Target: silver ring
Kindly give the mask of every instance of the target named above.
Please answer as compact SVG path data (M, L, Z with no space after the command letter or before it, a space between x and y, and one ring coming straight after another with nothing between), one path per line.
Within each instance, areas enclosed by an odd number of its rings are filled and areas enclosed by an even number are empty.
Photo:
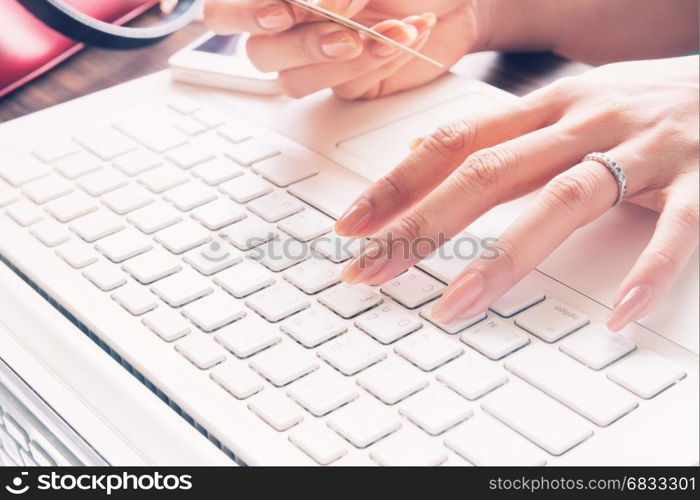
M604 153L594 152L586 156L583 161L594 161L603 165L609 170L615 179L618 187L618 192L617 197L613 206L616 206L623 202L626 198L628 193L627 178L621 166L608 155Z

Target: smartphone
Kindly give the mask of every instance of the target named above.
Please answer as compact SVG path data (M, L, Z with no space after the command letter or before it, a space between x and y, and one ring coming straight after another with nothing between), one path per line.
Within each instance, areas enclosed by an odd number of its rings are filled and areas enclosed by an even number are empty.
M277 73L264 73L255 68L248 58L245 47L248 36L247 34L223 36L209 32L173 55L169 60L172 75L175 80L193 84L228 89L261 95L278 95L282 93Z

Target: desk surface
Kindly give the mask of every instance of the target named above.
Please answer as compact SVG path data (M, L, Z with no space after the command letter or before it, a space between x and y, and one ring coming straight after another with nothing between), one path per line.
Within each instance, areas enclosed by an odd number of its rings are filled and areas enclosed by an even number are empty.
M205 31L203 23L193 23L158 45L134 51L111 51L93 48L85 49L53 70L0 100L0 122L15 118L166 68L169 56ZM586 69L585 65L565 60L551 54L505 54L485 53L467 57L459 65L459 73L469 75L518 95L523 95L560 77L580 73ZM141 17L138 24L151 22L159 14L154 10Z

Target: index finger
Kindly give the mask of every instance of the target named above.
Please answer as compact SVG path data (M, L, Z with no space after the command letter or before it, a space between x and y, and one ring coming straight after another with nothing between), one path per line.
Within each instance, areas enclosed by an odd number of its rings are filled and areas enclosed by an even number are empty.
M317 18L302 9L294 7L284 0L208 0L205 5L205 21L211 30L224 35L247 32L252 33L274 33L286 30L298 23L310 21ZM355 15L367 4L369 0L321 0L318 4L328 9L348 17Z

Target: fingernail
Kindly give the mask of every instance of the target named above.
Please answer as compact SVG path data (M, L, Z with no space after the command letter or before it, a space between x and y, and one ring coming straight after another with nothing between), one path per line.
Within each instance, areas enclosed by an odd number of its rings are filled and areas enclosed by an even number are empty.
M338 31L325 36L322 42L322 52L329 57L341 59L346 59L354 57L358 55L362 47L354 35L346 31Z
M379 244L373 242L368 244L363 254L347 265L341 272L341 279L351 284L357 284L361 283L381 270L386 261L385 256L380 256L382 248Z
M356 201L336 223L335 228L336 233L342 236L353 236L363 229L369 221L372 215L372 206L370 202L363 198L361 198Z
M628 292L616 307L608 319L607 326L611 331L616 332L622 329L630 323L639 319L644 313L652 297L652 288L648 285L638 285Z
M435 13L429 12L420 16L418 20L415 24L418 30L422 31L426 29L431 31L435 26L437 22L437 17Z
M438 321L442 323L449 323L461 316L463 312L473 303L483 290L484 286L484 280L481 273L473 271L466 273L460 278L456 284L452 285L437 304L432 308L432 316Z
M418 31L416 27L410 24L402 23L402 24L389 28L382 33L393 40L404 45L411 45L416 39L418 35ZM376 41L372 41L372 51L376 56L383 57L388 57L398 52L398 49L389 45Z
M288 10L284 6L278 5L270 5L263 8L257 13L257 23L263 28L269 30L282 30L291 27L294 23L294 21Z

